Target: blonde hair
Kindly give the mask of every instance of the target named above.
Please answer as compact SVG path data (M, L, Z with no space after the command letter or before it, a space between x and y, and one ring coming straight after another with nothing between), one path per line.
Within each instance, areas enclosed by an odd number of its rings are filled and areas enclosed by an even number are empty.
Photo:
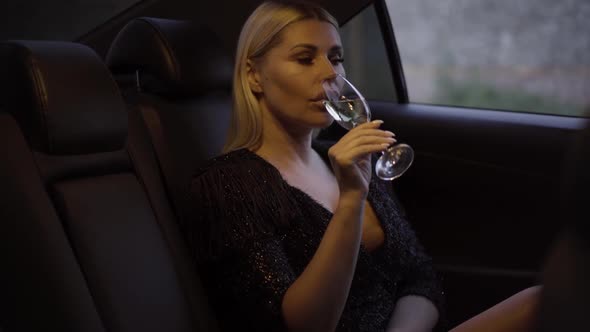
M252 13L243 26L239 38L236 55L233 80L233 107L229 132L223 151L224 153L243 148L255 150L260 147L262 136L262 115L258 100L251 90L248 80L247 66L248 60L255 60L263 57L266 53L280 42L280 33L290 24L308 19L314 19L330 23L338 29L338 24L335 18L322 8L313 3L289 1L269 1L262 4Z

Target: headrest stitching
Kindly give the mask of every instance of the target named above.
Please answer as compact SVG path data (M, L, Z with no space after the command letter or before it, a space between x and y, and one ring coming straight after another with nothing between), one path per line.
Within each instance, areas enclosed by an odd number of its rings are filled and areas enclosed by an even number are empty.
M43 122L43 128L47 137L48 146L48 150L52 152L54 143L49 132L49 128L47 119L48 107L47 93L45 85L42 79L42 75L40 69L38 65L38 62L32 55L29 59L29 65L31 76L35 85L35 93L40 101L41 105L41 118Z

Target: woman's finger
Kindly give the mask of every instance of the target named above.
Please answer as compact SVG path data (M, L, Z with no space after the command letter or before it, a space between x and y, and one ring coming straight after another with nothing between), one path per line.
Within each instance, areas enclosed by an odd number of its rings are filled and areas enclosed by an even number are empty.
M390 145L395 143L397 141L395 138L386 136L373 136L363 135L365 136L360 136L338 145L339 146L334 146L334 152L342 151L344 152L348 151L353 148L358 146L378 144L386 144Z
M366 128L363 129L351 131L341 138L337 144L340 145L355 144L354 142L360 138L365 137L395 137L395 134L389 131L379 130L381 129L374 129Z
M383 122L383 121L379 120L375 120L370 122L364 123L353 128L346 133L340 140L340 141L344 140L345 142L349 137L354 136L355 136L357 132L362 130L365 129L376 129L380 127Z
M373 153L384 151L386 149L391 145L387 143L377 143L375 144L368 144L360 146L357 146L349 150L344 153L332 155L332 159L339 165L342 167L347 167L368 156Z

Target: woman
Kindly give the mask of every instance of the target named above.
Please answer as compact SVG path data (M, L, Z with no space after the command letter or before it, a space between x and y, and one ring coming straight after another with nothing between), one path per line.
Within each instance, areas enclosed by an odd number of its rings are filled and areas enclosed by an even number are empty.
M239 39L234 76L234 110L229 138L222 156L214 159L193 178L192 191L196 219L183 227L196 254L215 308L226 329L269 331L293 330L314 331L429 331L435 328L442 312L442 292L428 256L424 253L387 184L371 177L371 154L379 152L396 141L393 133L379 129L382 122L377 120L357 126L331 146L312 141L314 129L328 127L333 121L321 103L324 96L321 84L344 72L342 48L336 20L322 9L312 4L268 2L258 7L245 23Z

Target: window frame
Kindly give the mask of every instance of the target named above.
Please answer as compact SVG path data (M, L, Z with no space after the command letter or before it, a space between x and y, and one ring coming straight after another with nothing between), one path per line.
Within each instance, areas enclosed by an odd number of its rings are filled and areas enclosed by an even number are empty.
M399 50L395 36L395 32L389 14L385 0L376 0L373 5L377 18L386 51L390 69L394 84L395 93L397 97L397 103L404 104L409 104L409 97Z
M372 7L377 19L379 30L385 51L385 55L393 83L393 89L394 99L392 102L400 104L409 104L409 98L400 54L398 48L392 23L387 9L386 0L374 0L369 2L352 15L339 22L341 28L356 18L367 10L372 10L368 7Z

